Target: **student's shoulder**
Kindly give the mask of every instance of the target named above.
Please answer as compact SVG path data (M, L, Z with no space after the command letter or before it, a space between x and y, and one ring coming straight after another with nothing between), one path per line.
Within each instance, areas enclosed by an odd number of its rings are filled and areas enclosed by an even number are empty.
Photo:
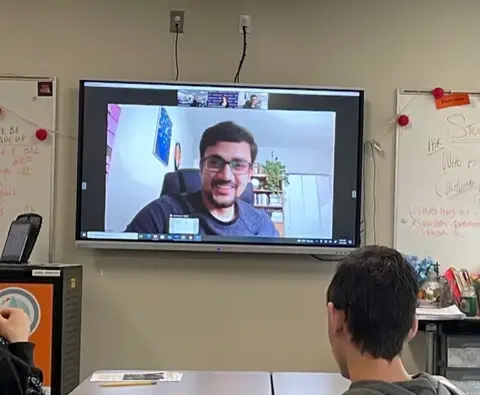
M438 395L464 395L464 393L458 388L448 380L442 376L433 376L422 372L412 377L412 379L423 380L428 381L433 387Z
M371 388L350 388L341 395L385 395L385 393Z

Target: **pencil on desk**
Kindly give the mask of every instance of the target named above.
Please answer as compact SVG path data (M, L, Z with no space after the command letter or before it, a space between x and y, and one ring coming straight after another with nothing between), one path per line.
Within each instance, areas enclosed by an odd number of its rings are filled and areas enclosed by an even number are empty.
M150 380L148 381L140 381L120 382L106 382L99 385L102 387L126 387L141 386L156 385L157 381Z

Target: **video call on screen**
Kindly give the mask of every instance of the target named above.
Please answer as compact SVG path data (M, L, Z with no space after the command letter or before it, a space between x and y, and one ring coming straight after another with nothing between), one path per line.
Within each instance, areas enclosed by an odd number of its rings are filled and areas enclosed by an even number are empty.
M79 207L76 238L85 238L92 234L101 234L103 239L123 239L122 234L132 235L143 241L180 240L198 242L207 240L222 243L246 243L316 245L326 243L358 246L360 177L359 173L362 132L363 93L356 91L332 91L202 86L148 85L92 82L83 86L80 130ZM203 155L200 148L204 134L211 128L209 144ZM256 149L256 158L252 158L252 140Z

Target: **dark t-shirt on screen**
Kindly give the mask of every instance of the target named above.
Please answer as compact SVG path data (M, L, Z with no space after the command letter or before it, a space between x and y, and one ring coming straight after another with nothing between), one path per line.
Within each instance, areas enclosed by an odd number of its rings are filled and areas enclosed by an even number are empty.
M172 215L189 215L190 217L199 219L199 233L203 235L215 235L235 237L249 237L253 236L264 237L278 237L279 234L269 216L264 212L241 200L237 200L237 215L235 219L229 222L224 222L220 221L211 215L202 203L201 192L192 193L165 195L153 201L147 205L138 213L127 227L125 232L132 232L158 234L167 234L169 226L169 217Z

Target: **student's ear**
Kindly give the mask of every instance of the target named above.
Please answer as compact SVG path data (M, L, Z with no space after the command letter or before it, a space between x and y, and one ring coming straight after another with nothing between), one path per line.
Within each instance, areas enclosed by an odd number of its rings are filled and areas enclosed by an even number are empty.
M328 302L327 307L327 311L329 328L329 332L333 335L343 332L344 328L345 316L344 312L336 309L332 302Z
M407 338L407 342L409 342L414 338L418 331L418 318L415 316L412 326L410 330Z

